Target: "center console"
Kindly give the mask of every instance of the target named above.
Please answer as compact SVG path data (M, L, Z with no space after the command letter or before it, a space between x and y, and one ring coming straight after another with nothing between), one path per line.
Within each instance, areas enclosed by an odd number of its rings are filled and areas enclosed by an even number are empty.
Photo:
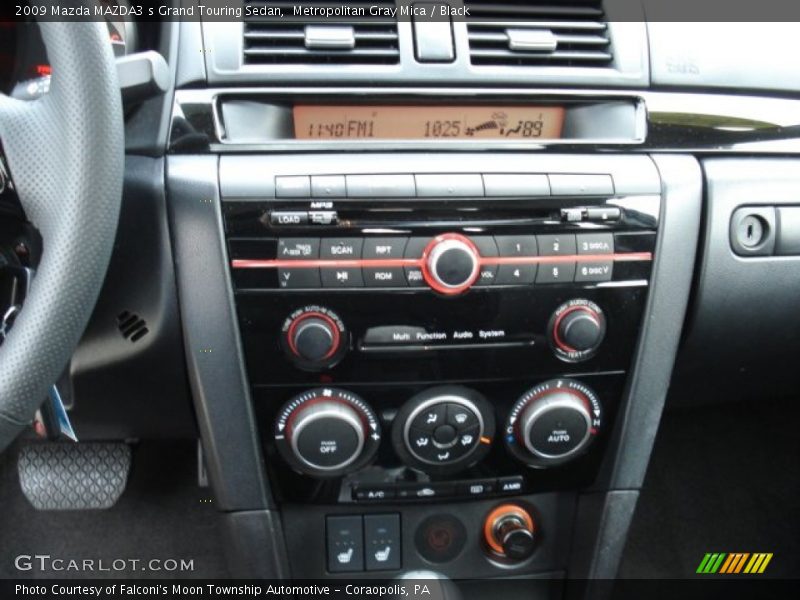
M564 570L578 491L597 485L609 440L620 411L649 292L661 207L661 180L653 160L646 156L482 154L397 154L229 156L219 158L219 186L227 260L257 427L271 488L281 510L288 548L293 576L309 578L352 573L385 577L435 565L452 577L555 572Z
M367 23L255 18L226 22L181 23L180 54L169 124L166 186L186 361L208 475L221 516L233 576L251 578L393 580L424 570L471 582L460 590L468 597L512 596L508 581L523 581L520 597L602 598L598 585L615 577L660 420L687 309L699 242L703 184L698 154L783 149L792 101L769 96L732 98L707 91L651 87L651 70L668 51L648 48L648 25L623 2L593 0L582 7L453 1L447 4L473 10L472 19L426 20L407 16ZM754 116L775 127L734 127Z

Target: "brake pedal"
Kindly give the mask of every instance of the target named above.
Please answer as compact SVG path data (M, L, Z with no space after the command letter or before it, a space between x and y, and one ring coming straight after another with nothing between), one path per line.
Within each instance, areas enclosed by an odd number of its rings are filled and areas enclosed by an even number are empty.
M32 443L22 447L18 459L18 469L21 488L28 501L38 510L76 510L107 509L115 504L125 489L131 463L131 448L125 443Z

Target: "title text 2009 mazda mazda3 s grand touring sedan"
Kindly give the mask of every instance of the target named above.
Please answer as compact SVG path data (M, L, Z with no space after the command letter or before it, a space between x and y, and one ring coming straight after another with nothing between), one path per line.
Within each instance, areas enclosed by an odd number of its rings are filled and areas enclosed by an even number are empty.
M800 572L800 408L800 8L787 0L737 8L721 1L662 3L651 0L423 0L418 1L197 0L48 0L3 6L0 35L0 589L10 597L226 596L559 599L788 597Z

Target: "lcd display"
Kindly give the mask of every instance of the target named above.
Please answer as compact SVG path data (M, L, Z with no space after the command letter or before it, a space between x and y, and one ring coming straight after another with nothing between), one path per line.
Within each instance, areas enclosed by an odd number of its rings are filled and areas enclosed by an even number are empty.
M352 140L375 139L478 139L511 140L560 139L565 112L563 107L543 106L367 106L296 105L293 110L295 138L303 140L320 139L348 139Z

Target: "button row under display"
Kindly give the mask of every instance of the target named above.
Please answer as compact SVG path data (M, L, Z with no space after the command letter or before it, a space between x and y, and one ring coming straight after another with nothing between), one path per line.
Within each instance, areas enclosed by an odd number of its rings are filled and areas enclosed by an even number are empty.
M278 273L279 287L289 289L318 288L335 288L426 287L420 265L375 265L349 264L345 261L390 261L398 259L420 259L431 237L390 237L368 238L344 237L340 238L283 238L278 241L277 259L285 261L302 261L317 260L342 262L328 266L281 266ZM576 282L595 282L610 281L613 274L614 241L611 233L586 234L474 236L469 238L475 245L482 258L565 257L587 255L598 257L609 255L608 259L599 258L582 261L571 260L524 263L494 264L490 261L481 265L476 287L495 285L522 285Z
M275 196L282 199L333 198L405 198L492 197L568 196L609 196L614 194L614 182L610 174L547 174L503 173L491 174L467 173L438 173L434 174L316 175L275 176Z
M510 476L506 477L449 482L438 482L407 484L387 484L379 486L369 486L354 488L352 496L354 500L362 502L377 502L393 500L430 500L459 497L479 497L499 495L519 494L525 492L525 485L523 476Z

